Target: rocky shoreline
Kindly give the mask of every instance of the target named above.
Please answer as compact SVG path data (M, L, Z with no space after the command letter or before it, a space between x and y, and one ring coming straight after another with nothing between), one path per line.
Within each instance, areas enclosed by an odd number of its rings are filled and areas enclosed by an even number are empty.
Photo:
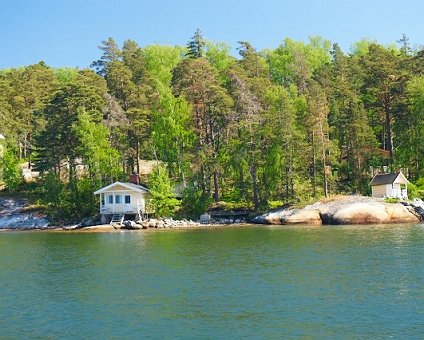
M90 219L78 225L60 227L48 226L45 216L27 215L24 208L29 203L25 201L14 201L11 199L1 201L3 207L0 211L0 217L10 222L12 217L19 217L18 221L24 221L33 223L32 227L9 225L4 225L0 230L43 230L66 231L106 231L129 230L152 230L175 229L187 229L230 226L241 226L251 224L284 225L307 225L311 226L329 225L366 224L387 224L391 223L408 224L419 223L424 220L424 203L420 200L388 203L384 199L360 196L336 196L306 206L302 208L279 208L253 217L239 216L233 212L229 217L216 219L206 214L197 222L189 220L159 219L151 219L137 222L125 220L123 224L108 225L97 225ZM39 224L38 218L42 219Z
M406 202L388 203L383 199L360 196L339 196L315 203L299 209L291 208L281 208L247 219L236 218L216 220L204 218L199 222L183 220L163 219L151 219L147 221L141 221L137 223L130 221L126 221L121 225L97 227L84 227L74 228L74 230L98 230L102 228L105 230L118 230L127 229L134 230L149 229L153 230L162 229L176 229L199 228L226 226L234 226L252 224L283 225L303 225L308 226L362 224L360 225L379 224L388 224L392 223L407 224L420 223L424 218L424 211L423 206L415 202Z
M419 223L424 217L420 212L420 203L406 202L389 203L384 200L385 199L361 196L342 196L328 199L312 204L300 209L277 209L255 217L251 222L262 224L279 224L283 225L294 224L319 225L371 224L406 223Z

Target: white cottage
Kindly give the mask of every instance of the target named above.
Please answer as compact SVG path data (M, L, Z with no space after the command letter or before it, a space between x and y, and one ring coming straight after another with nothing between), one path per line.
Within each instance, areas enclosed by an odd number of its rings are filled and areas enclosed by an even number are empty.
M408 181L401 171L396 173L382 174L375 175L369 185L371 186L372 190L372 197L387 198L397 198L406 199L408 198L407 191L407 185Z
M125 218L134 219L140 219L146 212L146 204L149 194L149 189L141 185L128 182L120 182L118 181L98 190L93 194L100 195L100 214L102 214L103 218L110 220L112 222L117 222L121 221Z

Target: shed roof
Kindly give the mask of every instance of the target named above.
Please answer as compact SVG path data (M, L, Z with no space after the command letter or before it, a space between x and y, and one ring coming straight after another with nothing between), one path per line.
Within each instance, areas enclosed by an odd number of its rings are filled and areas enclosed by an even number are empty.
M404 175L400 172L396 172L398 173L380 174L378 174L374 176L374 177L369 184L371 186L381 185L390 184L394 183L395 181L398 177L400 175L403 177L404 181L408 181L407 180Z
M0 133L0 140L3 139L7 139L4 137L5 136Z
M95 192L94 193L95 195L104 193L105 192L117 185L120 185L134 191L142 193L148 193L149 191L149 189L148 188L144 186L131 183L127 182L120 182L118 181L98 190Z

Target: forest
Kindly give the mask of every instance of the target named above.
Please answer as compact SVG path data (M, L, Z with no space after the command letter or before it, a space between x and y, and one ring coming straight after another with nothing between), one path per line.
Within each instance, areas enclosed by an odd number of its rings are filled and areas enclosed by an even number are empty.
M236 55L226 43L208 41L198 29L185 46L152 45L141 47L134 40L126 40L120 48L112 37L101 42L99 56L88 69L50 67L43 62L23 67L0 70L0 133L5 137L1 160L1 175L8 191L29 191L41 200L52 216L81 217L95 213L97 208L93 191L116 180L125 180L129 174L139 173L141 160L156 160L158 165L148 178L143 179L151 189L156 208L163 215L200 213L218 201L231 207L242 207L254 210L266 209L285 204L297 204L336 194L368 194L369 182L376 171L405 171L415 190L424 184L424 49L411 49L408 38L404 35L395 44L387 46L371 40L357 41L348 53L329 41L317 36L304 43L287 38L278 47L259 51L247 41L239 41ZM24 162L42 174L36 183L22 184L18 165ZM171 195L176 184L184 188L182 200L177 202Z

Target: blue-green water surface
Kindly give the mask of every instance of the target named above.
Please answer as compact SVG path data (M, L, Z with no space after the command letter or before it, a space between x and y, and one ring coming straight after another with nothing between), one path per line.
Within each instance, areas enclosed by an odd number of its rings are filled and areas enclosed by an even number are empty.
M294 227L249 227L153 232L85 233L45 232L0 232L0 338L137 338L149 336L155 338L279 338L296 337L321 338L424 338L424 226L396 226Z

